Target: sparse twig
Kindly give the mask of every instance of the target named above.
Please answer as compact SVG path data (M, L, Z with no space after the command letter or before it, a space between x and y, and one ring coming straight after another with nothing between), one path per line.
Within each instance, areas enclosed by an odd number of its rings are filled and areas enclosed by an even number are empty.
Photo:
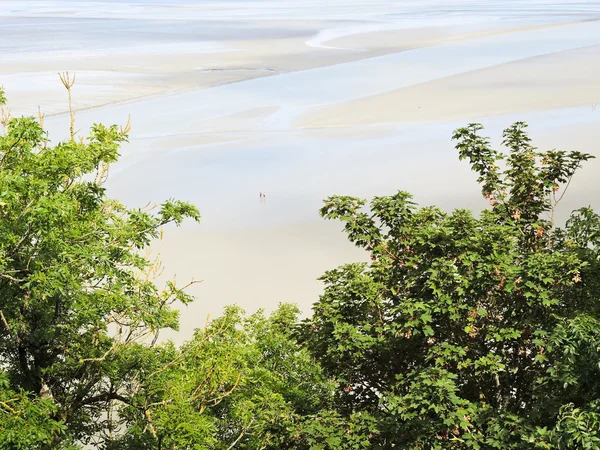
M11 328L8 323L4 315L2 310L0 310L0 317L2 321L2 322L9 333L11 333Z
M131 116L129 115L126 123L124 127L122 125L120 128L120 134L123 136L127 135L131 129Z
M40 126L41 127L43 128L44 122L45 114L42 113L41 110L40 106L38 104L38 118Z
M158 439L157 434L152 422L150 410L146 409L144 413L147 421L147 426L150 431L152 435L155 439Z
M72 79L68 71L63 73L59 73L59 77L62 83L66 89L68 93L69 106L70 120L70 132L71 140L74 141L76 132L74 127L75 125L75 113L72 106L72 95L71 90L76 80L76 74L73 74Z
M251 427L256 418L257 417L253 417L250 422L241 432L237 439L229 446L227 450L229 450L233 449L242 438L248 431Z
M0 122L2 125L4 133L5 132L9 122L10 121L12 117L10 108L2 106L1 108L0 106Z
M1 405L12 413L14 414L18 414L21 413L7 404L10 402L12 402L20 400L20 398L15 398L5 401L0 401L0 405Z
M119 340L115 340L115 342L101 357L91 358L80 359L79 362L81 363L94 361L98 362L100 361L104 361L109 354L116 349L116 348L120 342Z

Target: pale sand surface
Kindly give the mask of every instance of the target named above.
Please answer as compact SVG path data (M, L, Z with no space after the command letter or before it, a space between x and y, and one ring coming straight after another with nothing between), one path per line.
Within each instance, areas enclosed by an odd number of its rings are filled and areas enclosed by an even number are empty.
M14 114L35 114L39 105L43 105L43 112L49 115L66 112L68 108L65 92L58 78L58 73L68 71L77 74L78 79L74 92L74 109L79 110L214 86L294 71L304 70L374 57L441 43L550 27L563 26L572 22L533 26L495 25L492 30L467 32L451 27L434 27L383 31L338 38L327 42L339 50L313 48L307 47L305 38L283 38L240 41L208 42L201 45L179 45L172 49L168 46L100 50L92 54L63 52L51 58L40 53L27 58L22 54L15 58L5 57L0 69L0 81L9 93ZM313 23L315 29L323 24Z
M518 16L518 10L502 20L495 16L450 18L436 17L419 18L420 9L400 22L386 17L395 10L381 1L367 16L358 10L343 13L343 5L356 6L350 2L337 5L338 13L322 17L316 15L301 21L293 15L293 8L270 11L237 3L233 9L219 4L183 3L164 10L160 4L131 5L108 2L91 3L37 2L26 1L19 4L8 1L0 11L0 36L4 41L0 80L8 90L14 114L34 114L40 104L47 115L67 112L66 96L56 74L65 71L77 72L79 80L74 91L74 109L79 110L187 91L262 77L344 63L457 40L472 40L485 36L567 25L582 20L589 20L585 11L575 15L557 16L547 10L531 23ZM164 11L167 15L159 20L154 16ZM300 2L308 10L317 6Z
M370 32L352 34L327 41L327 45L333 48L360 51L384 51L391 48L391 52L396 52L399 41L408 49L440 44L446 42L474 39L501 34L507 34L531 30L565 26L594 19L585 19L581 21L564 21L531 25L532 24L519 24L508 22L493 22L480 26L473 27L472 31L468 32L461 26L446 26L375 30Z
M591 106L594 101L600 101L600 46L594 45L588 47L529 58L488 68L473 71L376 95L322 108L301 118L296 124L301 128L324 127L347 127L378 124L449 120L471 120L483 116L538 110L582 106Z
M174 198L191 201L202 210L201 225L186 223L182 229L167 228L164 241L156 246L166 267L165 278L176 274L181 285L193 278L205 280L191 289L198 300L183 310L181 335L169 334L182 341L210 315L219 315L224 305L236 303L250 311L273 308L281 301L296 302L307 315L322 289L317 277L339 264L365 259L365 255L346 241L339 224L322 221L317 214L323 198L336 193L368 198L407 189L420 204L437 204L447 210L463 207L479 210L486 206L466 162L459 162L450 139L453 130L471 120L483 122L496 144L504 127L516 120L529 121L534 142L542 148L574 149L599 154L600 114L589 107L598 88L600 29L600 1L565 2L441 1L341 0L333 3L314 0L267 2L250 0L212 1L183 0L111 1L7 1L0 2L0 84L5 84L15 113L34 113L40 103L54 143L68 131L65 93L54 73L66 70L79 73L74 95L78 128L85 131L95 122L123 123L132 115L131 143L122 147L123 159L110 170L108 192L133 207ZM572 207L590 204L600 208L599 161L592 161L573 183L559 216L561 221ZM267 191L267 202L260 203L257 192Z
M74 108L78 110L203 88L295 71L305 70L388 54L452 39L457 34L463 39L481 34L476 32L468 33L442 28L429 28L416 30L403 30L395 33L393 39L375 34L373 42L359 52L344 50L317 49L306 46L306 38L286 38L239 41L228 41L224 44L210 43L195 49L178 46L171 53L168 48L121 49L117 52L102 50L94 54L62 53L52 58L41 55L11 59L6 57L0 67L0 81L9 93L15 114L33 114L39 105L43 105L45 114L65 113L68 107L64 90L58 79L58 73L68 71L77 74L79 80L74 90ZM341 38L334 41L344 41L349 38Z
M159 254L166 268L163 279L175 277L178 285L183 285L195 278L203 281L191 287L189 292L195 295L197 300L192 304L182 309L181 322L181 335L189 336L195 328L203 326L209 313L213 318L220 314L224 305L235 304L252 313L260 306L270 313L280 302L289 302L301 305L305 316L322 291L322 284L317 279L328 270L345 263L365 260L365 254L344 239L337 224L317 223L282 227L242 230L231 232L204 232L201 225L196 229L187 228L166 230L163 241L153 247L155 254ZM164 337L178 336L168 332Z

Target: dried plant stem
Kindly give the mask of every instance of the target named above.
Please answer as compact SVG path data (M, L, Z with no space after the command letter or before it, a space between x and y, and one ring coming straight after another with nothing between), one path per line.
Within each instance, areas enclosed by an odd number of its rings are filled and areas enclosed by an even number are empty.
M1 108L0 106L0 122L2 125L4 133L5 133L9 122L12 117L10 108L2 106Z
M71 140L74 141L75 139L75 112L72 106L72 95L71 90L76 80L76 74L73 74L72 79L68 71L63 73L59 73L59 77L62 83L67 90L68 94L69 105L70 121L70 132Z

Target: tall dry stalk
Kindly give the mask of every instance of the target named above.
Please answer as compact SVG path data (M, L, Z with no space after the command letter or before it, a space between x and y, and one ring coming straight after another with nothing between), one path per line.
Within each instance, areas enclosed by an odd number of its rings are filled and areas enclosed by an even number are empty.
M122 126L120 126L120 134L123 136L127 135L131 130L131 116L129 115L126 123L124 127Z
M0 85L0 122L2 125L4 134L6 132L6 128L9 120L10 115L10 111L6 106L6 110L5 107L6 103L6 99L3 85Z
M43 130L44 124L45 114L43 113L42 112L40 107L38 104L38 118L40 126ZM41 151L45 150L49 141L48 139L48 135L46 132L44 140L39 146L40 151Z
M9 122L12 117L10 109L6 104L6 99L4 95L4 87L0 85L0 123L2 126L4 134L5 133Z
M42 127L43 129L44 123L45 114L41 112L41 109L39 105L38 108L38 118L41 129Z
M9 108L1 105L0 110L0 122L2 126L3 130L4 134L5 133L8 125L8 123L12 117L11 112Z
M74 141L76 132L74 127L75 123L75 113L72 106L72 95L71 90L76 80L76 74L73 74L72 79L68 71L63 73L59 73L59 77L62 83L66 89L68 93L69 106L70 120L70 132L71 140Z

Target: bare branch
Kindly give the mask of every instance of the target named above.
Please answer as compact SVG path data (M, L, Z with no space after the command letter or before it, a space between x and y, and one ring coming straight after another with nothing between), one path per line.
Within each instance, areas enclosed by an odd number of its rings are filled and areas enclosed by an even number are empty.
M75 112L72 106L72 95L71 90L76 80L76 74L73 74L73 77L71 78L68 71L63 73L59 73L59 77L62 83L66 89L68 93L69 104L70 124L70 132L71 140L74 141L76 133L74 126L75 126Z
M242 430L240 434L236 440L229 446L227 450L229 450L233 449L242 438L247 432L250 428L255 420L256 417L253 417L248 425L244 428Z

